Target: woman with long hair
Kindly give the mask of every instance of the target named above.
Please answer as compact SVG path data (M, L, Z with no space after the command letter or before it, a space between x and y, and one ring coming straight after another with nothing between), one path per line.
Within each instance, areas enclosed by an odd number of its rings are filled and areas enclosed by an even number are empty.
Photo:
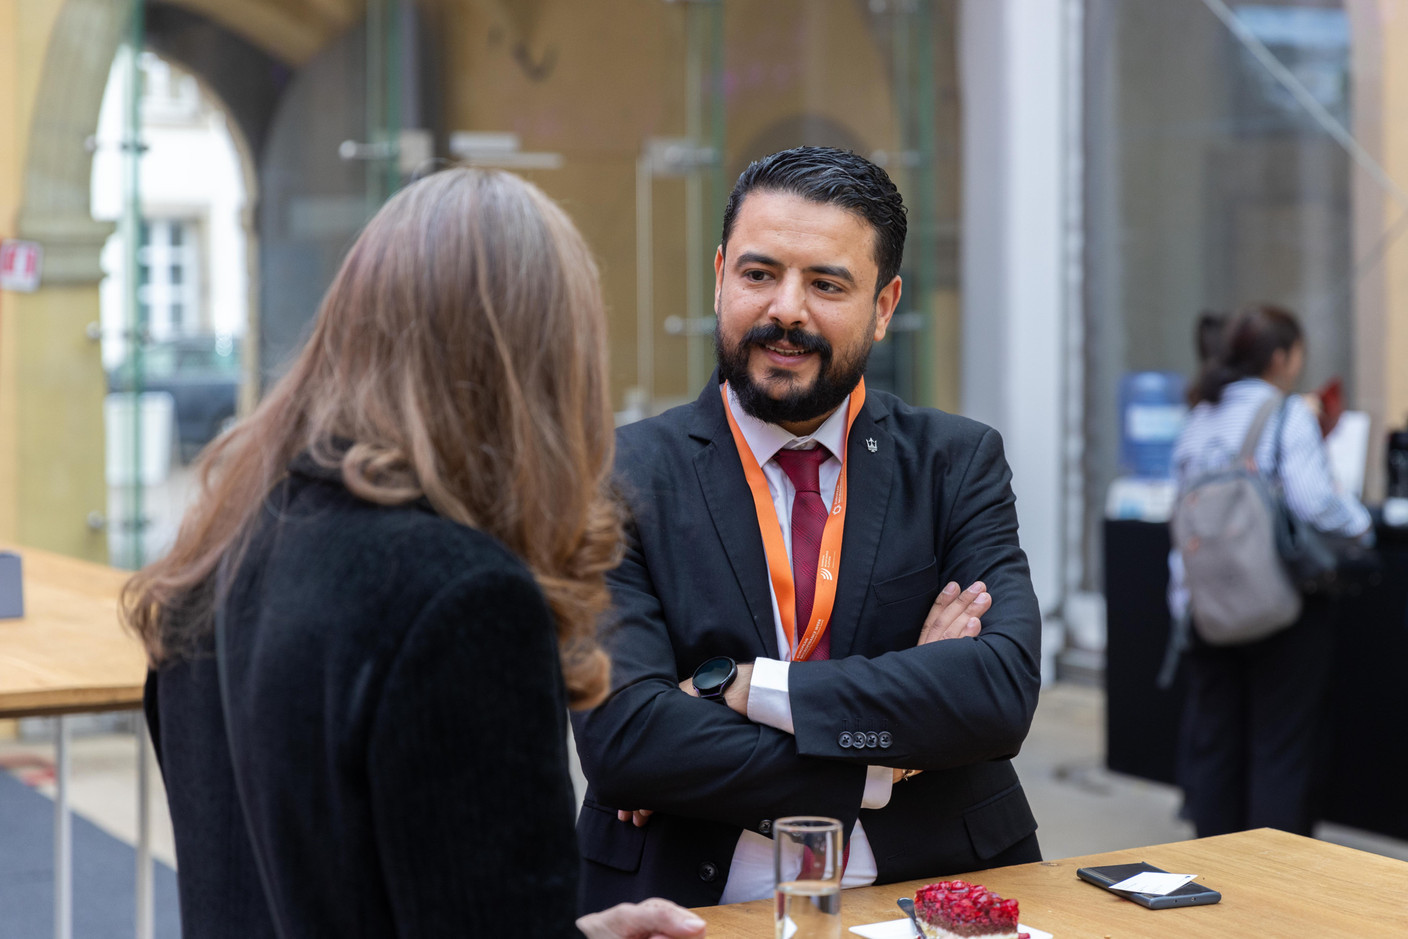
M168 789L178 857L182 916L186 936L576 935L574 803L567 767L566 708L592 706L607 690L609 664L594 635L609 601L603 575L618 559L621 526L607 484L613 449L601 294L591 255L568 217L536 187L506 173L455 168L417 181L388 201L353 245L322 302L311 337L289 370L251 415L208 448L199 465L201 496L185 517L172 551L131 578L121 599L124 618L148 650L147 717ZM589 936L699 935L704 923L676 906L651 901L580 921Z
M1179 778L1185 792L1185 809L1200 837L1264 826L1310 835L1318 814L1319 778L1317 767L1334 640L1333 604L1323 596L1308 596L1296 623L1264 639L1244 645L1214 647L1202 641L1193 630L1187 659L1189 683L1180 744ZM1174 474L1180 493L1199 477L1234 464L1258 414L1269 401L1280 400L1254 446L1256 467L1283 489L1288 509L1323 532L1369 538L1371 519L1361 503L1335 486L1316 416L1295 390L1305 359L1304 334L1295 316L1281 307L1261 304L1244 307L1228 317L1218 340L1205 343L1209 353L1191 393L1194 406L1173 449ZM1183 566L1175 553L1170 562L1174 615L1184 615Z

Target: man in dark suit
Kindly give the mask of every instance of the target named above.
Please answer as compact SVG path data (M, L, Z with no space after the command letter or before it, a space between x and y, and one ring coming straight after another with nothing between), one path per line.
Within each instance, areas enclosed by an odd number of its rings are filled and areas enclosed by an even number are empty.
M1038 697L1040 617L1018 531L1011 477L995 430L865 388L862 377L871 345L883 337L901 294L899 268L906 228L903 201L884 171L852 153L801 147L758 160L743 173L731 195L715 260L718 373L694 403L621 429L618 436L618 479L629 509L627 556L611 578L618 622L608 642L614 664L613 695L573 724L589 788L579 821L584 911L658 894L690 907L770 896L773 876L769 834L778 816L821 815L842 819L847 840L846 886L929 877L1039 859L1034 819L1011 763L1029 728Z

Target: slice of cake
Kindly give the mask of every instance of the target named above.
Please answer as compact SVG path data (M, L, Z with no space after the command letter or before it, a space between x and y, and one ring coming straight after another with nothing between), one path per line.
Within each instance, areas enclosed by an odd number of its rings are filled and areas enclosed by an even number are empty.
M920 887L915 896L915 912L921 930L928 939L1020 939L1018 932L1018 901L1005 899L981 886L961 881L944 881Z

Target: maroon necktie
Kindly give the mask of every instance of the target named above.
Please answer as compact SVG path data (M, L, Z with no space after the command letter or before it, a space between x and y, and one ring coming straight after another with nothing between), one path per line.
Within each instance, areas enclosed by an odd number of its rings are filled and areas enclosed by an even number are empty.
M820 496L819 467L830 455L824 446L819 445L811 449L799 450L781 449L773 456L792 483L796 492L791 515L791 549L794 584L796 633L799 645L809 623L814 600L816 579L822 536L830 512ZM808 660L826 660L830 658L831 640L829 627L820 637ZM849 858L849 839L843 846L842 869L844 874Z
M794 583L796 638L799 646L810 621L813 606L819 556L823 532L829 513L820 495L819 466L830 456L825 447L819 445L811 449L799 450L781 449L773 457L790 479L796 491L791 517L791 557ZM824 660L830 657L830 629L823 633L809 656L810 660Z

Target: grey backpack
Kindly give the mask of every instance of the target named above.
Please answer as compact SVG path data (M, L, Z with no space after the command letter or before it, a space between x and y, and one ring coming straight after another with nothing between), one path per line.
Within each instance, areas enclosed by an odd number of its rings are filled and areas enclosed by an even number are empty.
M1302 611L1302 595L1288 573L1278 548L1277 533L1282 507L1255 464L1255 450L1266 423L1281 402L1273 397L1259 410L1244 441L1238 460L1231 467L1195 478L1179 496L1172 514L1172 536L1183 560L1193 628L1208 644L1222 646L1249 643L1266 637L1294 623Z

